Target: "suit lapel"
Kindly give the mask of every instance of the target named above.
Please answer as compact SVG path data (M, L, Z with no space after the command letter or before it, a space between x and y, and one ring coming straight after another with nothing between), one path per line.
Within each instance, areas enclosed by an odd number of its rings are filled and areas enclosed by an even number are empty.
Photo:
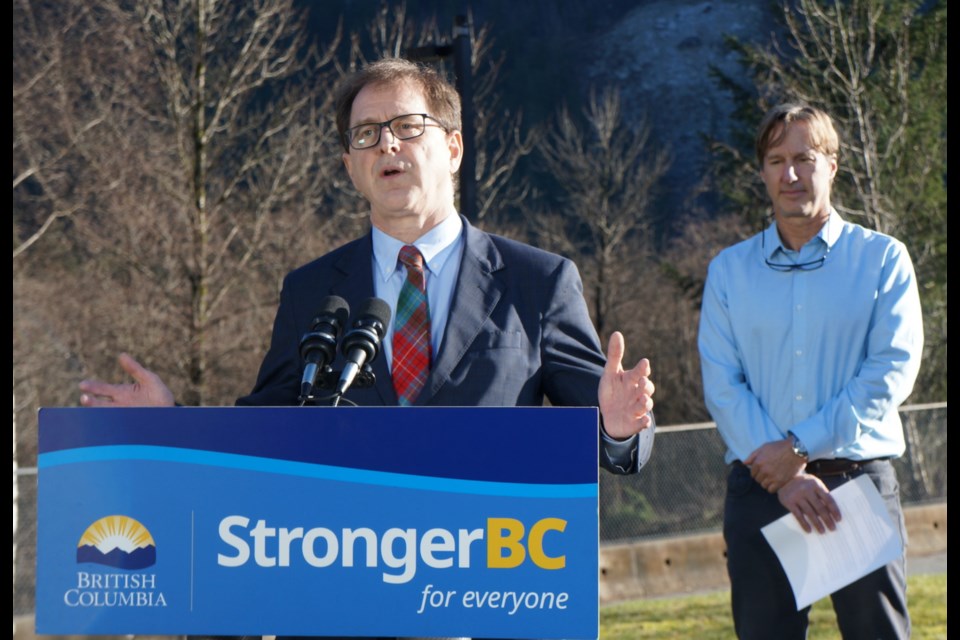
M351 324L362 303L374 296L372 265L372 234L369 233L352 244L351 250L345 251L334 266L335 275L330 284L330 294L340 296L348 302L351 310ZM385 357L377 357L372 364L373 371L376 377L375 388L383 404L389 406L398 404L389 370L388 371Z
M474 228L464 218L464 250L442 343L426 384L415 404L420 405L427 404L449 379L451 374L477 336L503 294L503 285L494 273L504 267L500 254L487 234Z

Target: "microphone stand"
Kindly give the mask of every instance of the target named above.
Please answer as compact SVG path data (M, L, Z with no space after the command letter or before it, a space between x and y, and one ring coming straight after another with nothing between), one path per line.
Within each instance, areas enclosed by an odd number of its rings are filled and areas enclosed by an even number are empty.
M335 392L328 395L319 396L314 393L315 389L335 390L339 381L342 371L336 371L328 364L318 374L316 382L308 395L300 395L298 399L301 406L323 402L329 402L329 406L339 406L343 395ZM371 363L367 362L361 366L354 379L351 388L368 388L374 386L376 379Z

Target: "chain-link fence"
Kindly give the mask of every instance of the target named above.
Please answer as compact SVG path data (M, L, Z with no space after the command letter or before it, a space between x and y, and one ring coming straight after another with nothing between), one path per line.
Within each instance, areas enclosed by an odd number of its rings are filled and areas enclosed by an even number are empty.
M647 538L716 531L721 528L727 468L724 462L725 446L713 423L658 427L654 452L646 468L639 475L623 477L602 473L600 483L600 535L602 544ZM905 505L947 500L947 403L910 406L901 408L907 443L906 453L894 462L901 487L901 498Z
M647 467L639 475L623 477L601 472L600 497L600 543L719 530L721 525L726 473L723 457L725 448L713 423L697 424L658 428L654 453ZM947 404L902 407L908 450L896 463L905 505L947 500ZM36 468L15 471L14 524L14 615L29 614L34 610L34 598L36 555Z

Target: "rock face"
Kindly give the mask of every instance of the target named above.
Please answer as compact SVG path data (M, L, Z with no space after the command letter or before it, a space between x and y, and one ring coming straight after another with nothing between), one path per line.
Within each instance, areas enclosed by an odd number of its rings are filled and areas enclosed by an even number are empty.
M496 86L506 109L524 111L526 123L550 121L562 103L579 113L592 88L599 90L610 84L620 88L627 125L636 124L645 114L653 128L653 139L671 150L674 162L662 185L658 210L665 219L675 219L686 209L688 196L700 182L709 160L702 136L726 137L733 102L710 76L711 64L736 78L744 73L723 43L727 34L748 41L768 42L774 23L774 3L769 0L522 0L461 0L443 3L406 0L407 16L411 23L435 21L442 32L454 23L454 16L470 11L474 25L490 27L495 45L487 55L504 57L504 65ZM328 41L341 18L346 32L364 33L381 0L325 0L321 2L296 1L309 10L311 29L323 43ZM392 7L401 4L401 0L389 0Z
M744 72L724 43L726 36L757 42L769 42L775 10L767 0L655 0L638 4L606 32L596 35L589 49L596 53L583 69L582 80L586 88L614 84L621 92L624 114L639 119L645 114L653 130L652 138L669 147L673 157L673 164L663 184L664 206L678 213L704 173L709 160L702 136L723 137L728 132L733 105L731 99L710 76L710 66L716 67L733 77L742 77Z

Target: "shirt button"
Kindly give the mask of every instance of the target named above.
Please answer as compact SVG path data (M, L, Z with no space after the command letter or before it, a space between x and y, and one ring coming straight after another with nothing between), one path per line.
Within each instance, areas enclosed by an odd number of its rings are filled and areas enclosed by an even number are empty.
M798 311L802 310L802 304L798 304L797 306L796 304L796 310Z
M799 357L802 356L803 353L802 350L796 350L795 355Z
M795 398L797 401L801 401L803 400L803 396L800 394L799 394L795 396Z

